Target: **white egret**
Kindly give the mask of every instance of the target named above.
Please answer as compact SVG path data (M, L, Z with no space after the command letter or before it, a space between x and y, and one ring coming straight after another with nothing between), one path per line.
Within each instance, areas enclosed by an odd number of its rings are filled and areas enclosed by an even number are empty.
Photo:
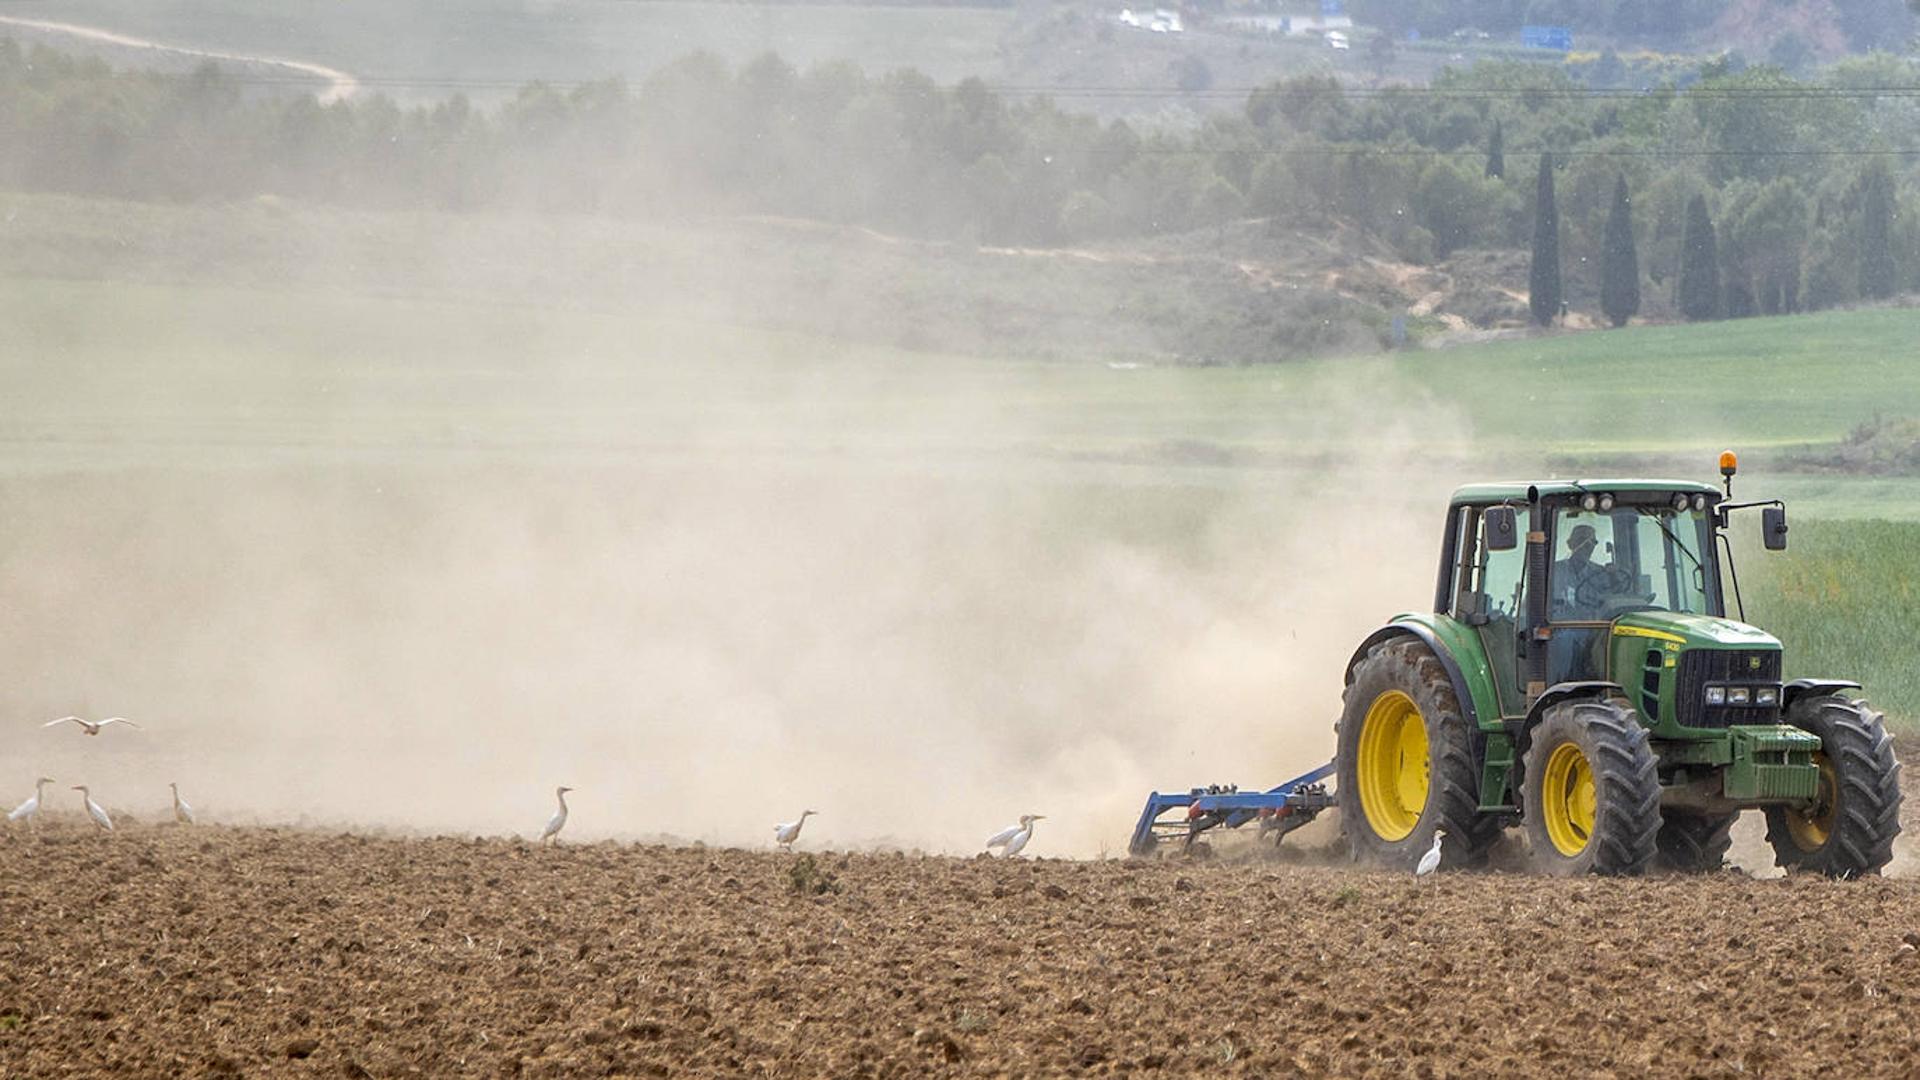
M1431 848L1421 857L1415 870L1415 877L1423 877L1433 874L1438 867L1442 856L1442 841L1446 834L1444 829L1436 830Z
M48 784L57 782L51 778L42 777L37 780L34 794L11 811L7 818L10 822L24 820L32 823L39 812L44 800L44 787Z
M83 785L75 785L72 789L82 793L86 811L95 824L104 830L110 832L115 829L111 819L104 808L92 799L89 788Z
M816 811L808 809L794 822L777 824L774 828L774 833L777 844L790 851L792 845L798 838L807 817L815 815Z
M1025 814L1020 816L1018 825L1011 826L992 836L986 843L986 848L1003 847L1002 857L1009 858L1017 856L1032 838L1034 822L1043 819L1044 815Z
M190 825L197 823L197 818L193 809L179 794L177 782L170 782L169 786L172 792L174 817L177 823Z
M109 717L96 722L87 720L76 716L67 716L42 724L46 729L67 722L72 722L82 727L87 735L96 737L105 726L117 723L140 729L141 725L122 717Z
M559 833L566 823L568 818L568 809L564 796L574 789L564 786L556 787L556 796L558 800L558 809L555 815L549 820L541 834L540 841L544 845Z

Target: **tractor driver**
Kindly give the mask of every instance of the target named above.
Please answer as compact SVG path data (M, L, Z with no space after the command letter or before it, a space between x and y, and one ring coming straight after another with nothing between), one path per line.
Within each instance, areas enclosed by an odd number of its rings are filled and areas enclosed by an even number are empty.
M1590 524L1577 524L1571 530L1567 538L1568 556L1554 564L1551 584L1554 617L1578 620L1595 618L1599 613L1593 604L1582 602L1579 598L1583 590L1591 596L1593 590L1604 587L1608 577L1607 568L1595 562L1592 556L1597 544L1597 533Z
M1553 619L1557 621L1586 621L1599 619L1613 585L1611 569L1593 558L1599 540L1592 524L1576 524L1567 535L1568 556L1553 565L1550 583ZM1553 681L1599 678L1602 669L1595 646L1606 638L1590 630L1570 627L1552 636L1549 649L1550 677Z

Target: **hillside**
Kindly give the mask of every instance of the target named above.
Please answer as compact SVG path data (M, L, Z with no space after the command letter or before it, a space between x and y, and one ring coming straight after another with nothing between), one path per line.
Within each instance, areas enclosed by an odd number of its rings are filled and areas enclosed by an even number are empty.
M190 207L0 194L0 273L85 279L242 284L619 309L650 309L750 326L840 337L865 343L1003 356L1209 364L1262 363L1314 354L1375 352L1386 345L1391 312L1417 307L1414 333L1461 327L1490 315L1510 325L1523 308L1511 297L1525 274L1509 260L1459 274L1410 266L1368 239L1250 220L1224 238L1210 230L1144 245L1112 243L1066 248L1027 248L934 241L794 219L738 216L656 224L591 217L354 212L263 198L237 207Z
M1915 29L1914 19L1897 0L1728 0L1724 10L1702 37L1725 49L1736 49L1756 58L1770 58L1792 64L1807 59L1830 61L1849 53L1878 49L1897 53Z

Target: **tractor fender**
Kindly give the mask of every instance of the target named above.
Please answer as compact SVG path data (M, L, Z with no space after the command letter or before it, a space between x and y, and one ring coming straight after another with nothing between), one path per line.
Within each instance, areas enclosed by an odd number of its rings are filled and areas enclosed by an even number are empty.
M1549 709L1568 700L1590 698L1626 697L1626 691L1616 683L1605 681L1570 681L1555 684L1547 689L1531 706L1515 732L1516 761L1523 759L1531 741L1531 735Z
M1794 680L1783 685L1781 695L1781 710L1783 715L1799 697L1824 695L1847 689L1861 689L1861 684L1855 681L1843 680L1806 678Z
M1438 659L1448 677L1470 729L1479 728L1478 711L1469 686L1452 652L1441 642L1431 628L1419 622L1395 622L1382 627L1371 634L1361 643L1349 660L1344 675L1344 685L1353 683L1355 668L1374 646L1384 641L1403 636L1411 636L1425 643Z

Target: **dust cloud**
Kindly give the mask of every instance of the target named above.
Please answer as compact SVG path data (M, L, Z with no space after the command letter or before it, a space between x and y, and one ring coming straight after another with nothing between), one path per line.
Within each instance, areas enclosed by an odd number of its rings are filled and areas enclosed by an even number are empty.
M159 818L174 780L208 820L486 834L535 832L551 812L554 786L575 787L567 839L658 838L766 846L772 824L815 808L804 844L967 852L1022 812L1045 814L1032 854L1119 853L1148 790L1215 782L1268 786L1327 760L1346 656L1373 625L1430 598L1446 478L1407 469L1429 443L1461 442L1468 423L1358 359L1291 382L1296 403L1268 418L1230 395L1234 370L1163 379L1165 416L1108 407L1143 399L1081 378L1150 345L1126 304L1181 311L1183 289L1095 259L1073 273L878 235L819 241L812 225L648 224L555 213L428 215L206 198L175 207L11 195L6 215L23 285L0 296L0 447L0 654L6 666L0 800L43 774L87 785L123 818ZM90 737L37 722L64 714L128 716L146 726ZM571 142L555 172L605 173L604 149ZM1293 317L1277 306L1260 325L1278 343ZM770 355L737 362L744 326ZM1114 384L1165 373L1112 370Z
M839 418L844 430L885 427L887 438L740 451L736 433L771 428L840 399L832 381L731 411L690 378L674 384L689 415L732 418L660 446L537 459L508 450L464 459L401 442L372 453L259 455L251 464L212 464L163 446L146 466L15 474L0 484L0 654L8 657L8 732L0 745L0 774L25 794L37 772L91 786L115 812L137 820L162 817L171 780L212 820L436 832L532 834L551 812L554 785L575 786L568 840L659 838L764 846L772 823L815 808L805 845L966 852L1021 812L1047 814L1031 851L1045 855L1119 854L1147 791L1216 781L1268 786L1328 759L1345 657L1372 625L1430 598L1444 481L1400 467L1447 417L1397 425L1331 387L1315 433L1371 447L1336 465L1310 459L1241 469L1079 460L1055 455L936 452L902 432L974 430L983 444L1021 445L1008 404L977 385L903 415ZM68 713L131 716L148 726L91 737L34 723ZM301 430L316 443L365 426L364 401ZM79 796L60 787L51 804L71 812ZM561 435L569 416L555 409L544 422Z

